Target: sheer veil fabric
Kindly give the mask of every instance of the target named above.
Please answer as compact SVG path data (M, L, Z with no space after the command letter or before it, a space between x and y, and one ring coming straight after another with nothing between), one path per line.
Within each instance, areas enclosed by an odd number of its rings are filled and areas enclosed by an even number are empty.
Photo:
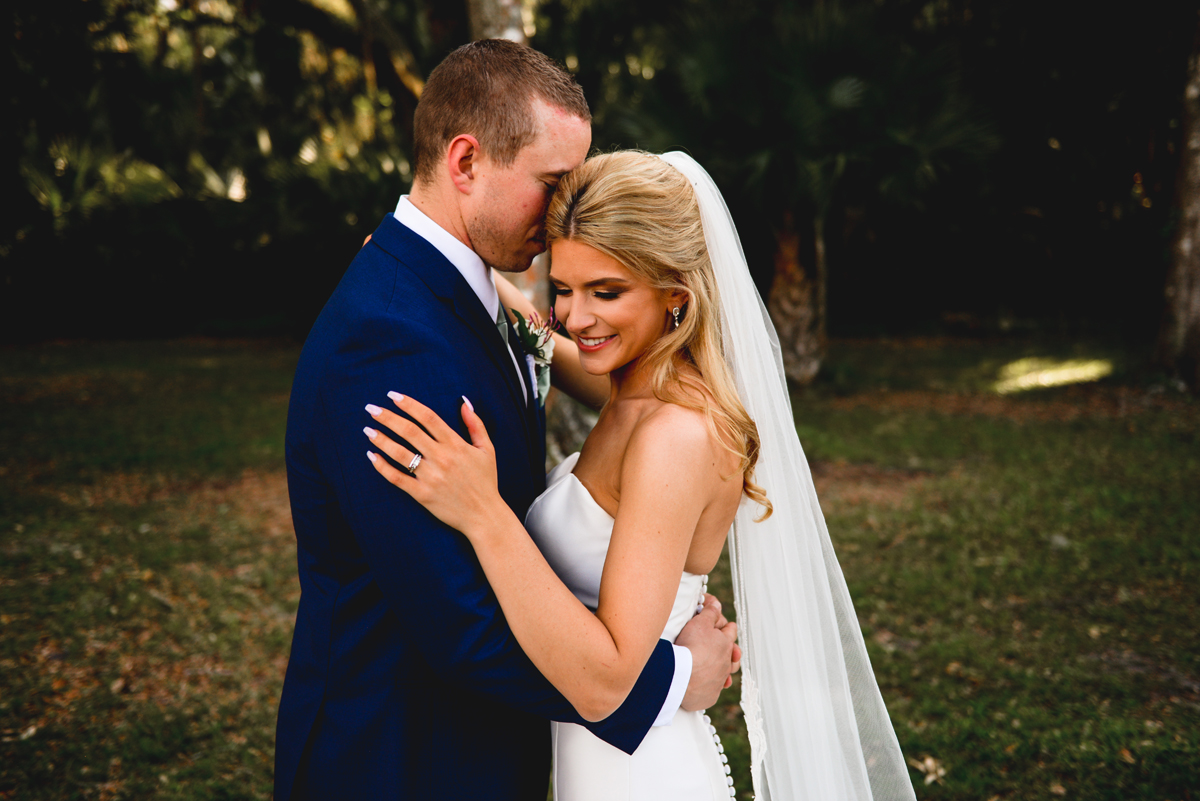
M774 515L762 522L754 522L762 508L744 498L729 536L735 600L742 649L742 702L751 744L753 785L759 801L886 801L915 798L912 782L871 667L854 608L834 551L795 426L776 333L751 278L734 222L716 185L704 169L688 155L676 151L660 157L688 177L696 193L719 294L724 355L731 368L742 403L758 428L762 447L754 476L774 505Z

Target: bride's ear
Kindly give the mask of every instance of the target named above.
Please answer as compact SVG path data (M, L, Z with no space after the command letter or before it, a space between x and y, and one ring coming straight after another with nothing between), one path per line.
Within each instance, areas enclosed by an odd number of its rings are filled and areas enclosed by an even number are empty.
M680 319L682 317L690 300L690 293L686 290L682 289L678 289L670 292L667 297L668 301L668 314L675 308L679 308L681 311Z

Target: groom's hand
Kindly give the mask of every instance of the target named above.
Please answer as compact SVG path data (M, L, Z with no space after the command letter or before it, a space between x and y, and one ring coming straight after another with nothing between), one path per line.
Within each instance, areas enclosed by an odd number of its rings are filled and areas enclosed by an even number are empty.
M716 703L722 690L729 684L731 673L738 668L740 660L740 648L735 655L736 623L729 623L720 612L720 602L712 596L706 596L704 607L682 630L676 640L676 645L688 648L692 655L693 661L691 678L680 707L688 711L696 711L706 709Z
M703 605L715 604L718 611L718 618L716 627L726 633L734 642L730 672L725 681L724 688L732 686L732 674L738 672L742 656L742 650L736 642L737 632L736 623L730 623L722 612L722 606L718 598L705 592Z

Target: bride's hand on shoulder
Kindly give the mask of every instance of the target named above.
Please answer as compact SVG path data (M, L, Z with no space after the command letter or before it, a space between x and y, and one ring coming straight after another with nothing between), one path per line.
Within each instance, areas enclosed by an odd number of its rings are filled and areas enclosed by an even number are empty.
M406 469L399 469L373 450L366 455L377 471L391 483L408 494L444 523L471 537L508 508L499 494L495 451L482 421L475 413L469 401L464 396L461 411L471 442L464 440L432 410L410 397L391 391L388 396L403 415L374 405L367 405L366 409L376 422L388 429L412 448L400 444L378 429L369 427L363 429L371 445Z

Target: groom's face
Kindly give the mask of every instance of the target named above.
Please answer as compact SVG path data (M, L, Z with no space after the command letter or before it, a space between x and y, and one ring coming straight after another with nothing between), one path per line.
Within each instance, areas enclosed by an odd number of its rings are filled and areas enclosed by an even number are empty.
M474 167L477 191L472 194L466 217L466 223L472 247L485 263L503 272L521 272L529 267L534 257L545 250L545 215L549 201L561 177L583 162L590 147L591 133L590 123L534 98L533 109L539 125L539 132L535 140L521 150L510 165L498 165L483 155Z

